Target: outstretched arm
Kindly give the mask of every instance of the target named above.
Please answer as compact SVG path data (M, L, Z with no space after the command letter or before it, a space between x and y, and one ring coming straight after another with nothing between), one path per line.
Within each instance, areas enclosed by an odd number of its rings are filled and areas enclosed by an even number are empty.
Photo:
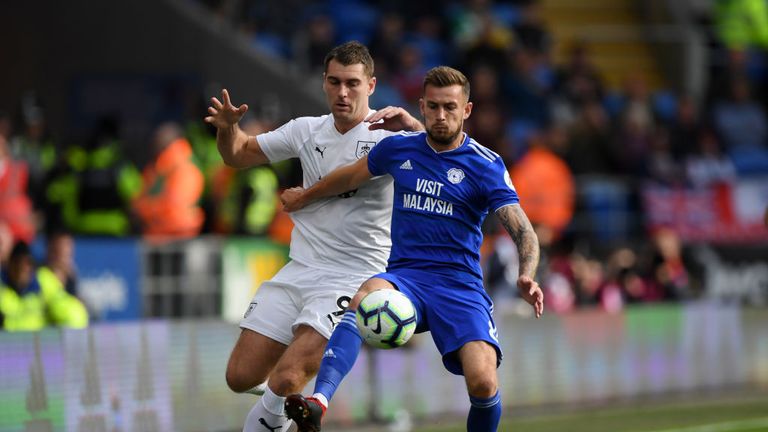
M519 204L504 206L496 211L496 215L517 246L519 258L519 277L517 283L520 294L527 302L533 306L536 316L540 317L543 312L543 294L538 284L534 279L539 259L539 246L538 239L528 218Z
M288 189L281 194L281 199L285 210L289 212L299 210L315 200L326 197L334 196L357 188L373 176L368 169L368 158L366 156L351 164L338 168L307 189L299 187Z
M223 89L221 93L221 101L214 97L211 98L211 105L208 109L209 116L205 117L204 121L213 125L217 128L217 146L223 160L227 165L237 168L244 168L269 163L268 159L261 149L255 137L249 136L239 128L238 123L248 109L247 105L243 104L237 107L232 104L227 90Z
M382 129L392 131L421 131L425 130L423 124L418 120L409 114L404 108L389 106L379 110L367 117L364 121L371 123L368 130L375 130Z

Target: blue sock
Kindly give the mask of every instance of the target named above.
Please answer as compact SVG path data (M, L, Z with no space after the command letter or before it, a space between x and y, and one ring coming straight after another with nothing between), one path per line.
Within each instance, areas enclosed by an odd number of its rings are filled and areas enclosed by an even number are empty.
M467 432L496 432L501 419L501 399L498 391L493 397L487 398L476 398L470 395L471 408L467 420Z
M355 322L355 311L347 310L344 314L342 319L332 334L327 345L316 380L314 392L323 394L329 402L332 398L338 386L354 365L363 341Z

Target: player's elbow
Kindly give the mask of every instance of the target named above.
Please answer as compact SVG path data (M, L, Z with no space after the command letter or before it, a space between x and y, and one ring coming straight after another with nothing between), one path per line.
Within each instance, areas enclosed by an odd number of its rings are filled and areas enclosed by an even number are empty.
M224 164L231 168L240 169L248 168L250 166L244 162L244 158L237 155L233 153L220 152Z
M220 152L222 159L223 162L226 166L234 168L239 168L236 166L236 162L232 155L225 154Z

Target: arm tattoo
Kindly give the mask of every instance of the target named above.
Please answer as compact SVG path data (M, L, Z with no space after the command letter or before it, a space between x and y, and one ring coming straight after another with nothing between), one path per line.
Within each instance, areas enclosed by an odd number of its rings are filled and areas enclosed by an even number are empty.
M527 275L534 279L539 259L539 244L538 239L528 218L520 206L521 205L508 205L497 210L496 214L502 224L513 240L518 250L519 260L519 271L520 275Z

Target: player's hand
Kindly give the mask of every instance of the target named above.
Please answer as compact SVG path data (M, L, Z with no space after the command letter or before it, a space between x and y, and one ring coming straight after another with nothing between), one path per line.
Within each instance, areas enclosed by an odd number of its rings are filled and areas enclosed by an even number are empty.
M532 305L536 316L538 319L543 314L544 304L544 295L538 283L528 276L522 274L517 281L519 292L522 298L527 302Z
M211 106L208 107L208 112L210 115L204 118L204 121L213 125L218 129L224 129L232 126L238 123L248 109L247 105L243 104L236 108L231 102L227 89L222 89L220 102L216 97L211 97Z
M280 199L284 207L284 211L291 212L302 209L307 204L303 201L305 188L301 187L295 187L284 190L280 195Z
M377 130L381 129L391 131L397 131L406 130L408 131L423 130L423 127L420 122L409 114L404 108L389 106L379 110L367 117L365 121L370 123L369 130Z

